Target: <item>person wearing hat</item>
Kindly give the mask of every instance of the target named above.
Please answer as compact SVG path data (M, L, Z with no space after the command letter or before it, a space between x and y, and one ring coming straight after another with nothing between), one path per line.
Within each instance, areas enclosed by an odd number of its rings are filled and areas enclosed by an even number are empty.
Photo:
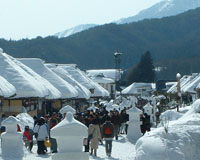
M45 153L46 148L44 144L44 141L49 138L49 136L47 128L45 122L45 120L42 116L38 121L38 122L35 126L33 130L36 135L37 135L36 137L38 149L37 152L39 154L45 154L46 152Z

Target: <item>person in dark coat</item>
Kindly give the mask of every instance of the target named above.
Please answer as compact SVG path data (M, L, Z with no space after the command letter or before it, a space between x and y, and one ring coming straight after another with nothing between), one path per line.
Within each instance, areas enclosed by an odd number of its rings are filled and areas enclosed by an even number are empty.
M105 147L107 156L109 157L111 156L112 146L112 142L114 135L114 127L110 120L110 117L108 116L105 122L102 127L102 136L105 140Z
M118 111L114 111L114 113L111 118L111 122L113 123L114 127L114 129L115 139L118 140L118 136L121 122L120 118L119 113Z
M126 130L126 124L129 119L129 115L127 114L125 109L121 111L120 116L121 123L120 132L122 134L127 133Z

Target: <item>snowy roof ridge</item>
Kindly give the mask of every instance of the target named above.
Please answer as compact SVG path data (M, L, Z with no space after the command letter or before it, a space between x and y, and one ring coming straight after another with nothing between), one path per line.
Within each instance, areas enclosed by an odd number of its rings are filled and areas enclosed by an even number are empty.
M137 83L135 82L133 83L124 89L123 89L121 93L124 94L135 94L139 93L137 92L137 88L144 87L150 87L151 86L152 88L152 84L150 83Z
M92 76L102 73L105 77L110 78L113 80L117 79L115 78L117 77L115 76L120 77L120 73L124 72L122 71L119 72L118 70L114 69L90 69L92 70L87 70L86 72L88 76Z
M194 73L191 75L184 75L180 80L181 92L189 92L187 91L194 92L191 90L192 86L190 84L194 82L194 84L199 75L198 73ZM169 93L176 93L177 91L177 83L176 83L166 92ZM189 86L190 88L190 89L188 88Z
M24 70L21 66L23 66L23 64L21 63L16 59L11 56L8 55L8 54L1 52L0 55L0 66L1 64L0 71L0 75L2 76L10 83L16 88L16 96L12 97L14 98L35 97L44 97L48 95L48 90L37 80L31 75Z
M16 93L16 88L4 78L1 76L0 77L0 97L6 97L7 98L15 95Z
M197 87L200 82L200 74L197 74L190 82L189 84L188 84L182 89L184 93L185 92L196 93L195 88Z
M50 68L52 67L48 65L50 64L44 64L48 67L59 76L64 79L64 80L68 82L76 88L79 94L78 93L78 97L75 98L80 98L89 99L91 94L90 95L90 91L78 82L65 70L61 67L59 66L52 68L54 67Z
M59 64L59 66L66 70L73 78L88 89L91 90L89 89L94 89L94 93L91 93L91 97L104 97L109 96L109 92L98 84L99 83L96 83L89 78L86 74L77 67L72 66L68 65L63 65Z
M48 91L48 95L44 98L49 99L58 99L62 97L60 96L62 96L60 91L52 85L49 81L42 77L34 71L27 66L23 64L20 61L19 66L22 68L28 73L34 77L35 77L35 79L41 83ZM28 59L26 58L18 58L19 61L24 59ZM40 59L43 64L44 61ZM31 58L33 60L37 58ZM37 64L40 66L40 63Z
M55 73L49 69L49 68L44 65L44 62L41 61L41 59L36 59L38 58L31 59L28 58L24 59L20 59L20 61L35 71L35 72L41 76L46 79L61 92L62 95L61 96L62 99L69 98L73 98L78 96L78 93L76 89L70 84L60 77Z

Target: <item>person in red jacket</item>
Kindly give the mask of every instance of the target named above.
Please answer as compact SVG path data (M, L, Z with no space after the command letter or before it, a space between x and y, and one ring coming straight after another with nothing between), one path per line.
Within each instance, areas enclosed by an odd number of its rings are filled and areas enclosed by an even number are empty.
M31 152L33 145L33 131L29 129L29 126L25 126L25 130L23 134L23 139L25 143L25 147L29 149Z

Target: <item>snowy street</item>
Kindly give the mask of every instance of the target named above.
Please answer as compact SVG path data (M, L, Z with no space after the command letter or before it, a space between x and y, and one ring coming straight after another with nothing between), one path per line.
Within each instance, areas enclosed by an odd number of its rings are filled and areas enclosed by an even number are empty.
M90 160L107 160L105 159L114 160L134 160L135 154L135 145L127 141L128 140L124 137L126 136L120 136L118 141L114 140L113 143L112 156L108 158L106 155L105 150L105 146L103 145L99 145L99 149L97 151L97 157L93 156L90 156ZM33 153L29 154L31 153L26 152L26 154L23 160L51 160L52 153L50 153L46 155L38 155L36 154L37 146L38 145L34 145L33 149ZM12 160L14 160L13 158ZM16 160L18 160L17 158ZM49 149L48 150L49 152Z
M199 137L200 133L200 100L196 100L192 105L187 107L181 108L179 113L173 110L164 112L160 117L168 117L168 119L165 123L164 121L156 128L151 128L150 132L145 133L145 135L138 139L135 145L129 142L125 135L120 135L118 140L113 140L112 154L110 158L107 157L105 151L105 146L100 144L97 153L97 157L93 156L89 156L89 160L104 160L108 159L115 160L168 160L199 160L200 150L199 152L200 145L200 141ZM0 160L51 160L53 155L48 147L48 155L39 155L36 153L37 149L37 145L35 144L32 151L33 153L26 151L24 157L21 159L7 159L9 158L4 159L0 156ZM27 113L22 113L20 117L20 121L28 119ZM11 151L7 153L12 153Z

